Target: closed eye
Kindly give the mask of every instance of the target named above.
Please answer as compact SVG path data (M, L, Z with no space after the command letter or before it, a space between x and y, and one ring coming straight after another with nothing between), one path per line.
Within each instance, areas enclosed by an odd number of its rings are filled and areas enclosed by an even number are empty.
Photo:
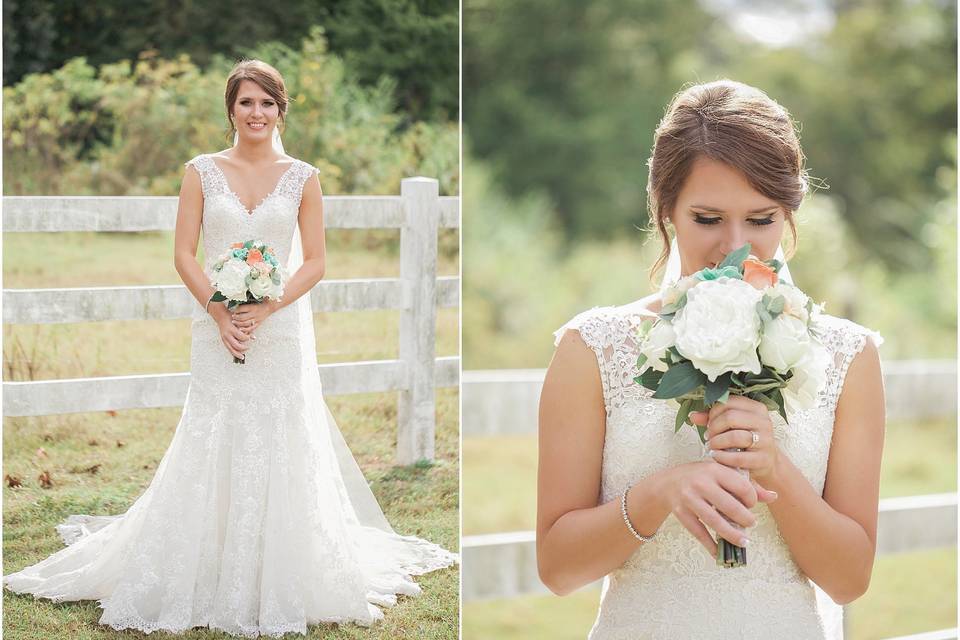
M722 217L713 217L703 216L699 214L695 214L695 222L704 225L713 225L718 224L722 221ZM758 226L765 226L773 223L773 217L771 216L764 218L752 218L747 220L751 225Z

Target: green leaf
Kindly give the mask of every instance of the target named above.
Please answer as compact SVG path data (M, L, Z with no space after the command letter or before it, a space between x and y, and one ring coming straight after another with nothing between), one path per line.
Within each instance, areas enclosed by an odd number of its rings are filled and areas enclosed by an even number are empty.
M652 391L656 391L659 386L664 373L651 368L646 371L636 379L642 386Z
M703 397L699 397L691 402L690 411L693 412L700 412L708 410L706 404Z
M769 313L763 300L761 300L756 303L756 311L758 315L761 319L764 324L770 323L773 319L770 313Z
M687 422L687 417L691 410L690 409L693 400L688 398L681 403L675 421L675 433L679 431L683 424Z
M754 399L761 402L766 406L769 411L778 411L779 409L778 405L773 400L763 393L752 393L751 396Z
M675 398L694 389L707 381L706 376L695 368L691 362L687 361L673 366L665 373L660 381L660 385L653 397L659 399L666 399Z
M708 406L714 404L729 388L732 376L732 372L728 372L720 376L713 382L707 381L705 385L705 402Z
M766 308L772 315L779 315L784 310L785 298L782 296L773 296L772 298L768 296L764 296L764 298L767 302Z
M727 255L725 259L718 266L718 270L728 266L732 266L740 269L744 260L749 256L751 248L751 243L746 243L745 245Z
M646 363L648 358L646 354L641 353L638 357L636 365L638 369L642 368Z
M707 440L705 436L707 432L707 428L704 426L696 425L697 430L702 444L705 444Z
M781 415L785 422L788 422L786 413L785 408L785 402L780 388L771 391L770 395L774 401L777 405L779 414Z
M767 391L781 387L782 383L775 381L763 384L752 384L744 388L743 391L748 394L761 394Z
M221 292L217 291L213 294L213 295L211 299L212 301L217 302L223 301L227 299Z

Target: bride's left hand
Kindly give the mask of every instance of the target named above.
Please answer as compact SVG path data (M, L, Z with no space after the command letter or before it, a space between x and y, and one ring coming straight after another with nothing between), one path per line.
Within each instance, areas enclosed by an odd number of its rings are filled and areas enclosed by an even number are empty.
M277 310L277 302L269 299L261 303L246 303L236 306L231 312L232 320L235 325L247 334L251 334L268 317Z
M773 435L773 427L767 407L763 403L743 396L731 394L727 403L715 403L708 412L694 412L689 415L695 425L707 426L708 445L713 451L712 455L715 460L727 466L749 470L751 478L762 483L775 477L780 459L780 451ZM743 452L725 452L726 448L743 448ZM758 441L753 443L753 433L757 433Z

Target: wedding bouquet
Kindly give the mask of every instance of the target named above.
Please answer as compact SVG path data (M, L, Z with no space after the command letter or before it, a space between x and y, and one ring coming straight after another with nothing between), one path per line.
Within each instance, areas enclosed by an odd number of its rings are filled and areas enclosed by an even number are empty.
M240 304L251 303L260 303L267 299L280 300L287 274L277 259L274 251L259 240L233 243L230 250L219 256L212 266L211 284L216 290L211 300L217 302L227 300L227 308L232 309ZM244 359L234 356L234 363L243 363Z
M782 264L779 260L761 261L749 254L751 247L749 243L730 254L715 268L705 268L665 289L658 320L646 319L640 326L637 383L654 392L653 399L674 399L680 404L675 423L675 432L685 424L697 427L701 442L705 442L706 427L692 424L689 413L707 411L715 402L726 402L731 393L757 400L787 420L787 408L792 412L816 406L817 396L825 382L828 357L818 330L818 318L822 309L798 288L777 278ZM721 538L718 545L718 564L725 566L746 565L745 550Z

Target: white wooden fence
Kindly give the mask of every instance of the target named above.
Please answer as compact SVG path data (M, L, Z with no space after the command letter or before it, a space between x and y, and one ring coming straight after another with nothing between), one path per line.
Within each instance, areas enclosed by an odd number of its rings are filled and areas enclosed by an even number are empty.
M434 457L435 388L459 386L459 357L435 357L436 307L459 307L459 277L437 277L437 235L440 228L459 228L459 197L440 197L436 179L418 177L402 180L400 196L324 196L326 228L400 228L400 277L320 281L310 293L313 312L325 312L400 309L399 359L317 365L326 395L399 391L396 462L406 464ZM67 323L121 320L189 319L196 302L184 285L3 290L3 323L8 324ZM159 374L17 382L3 381L3 416L32 416L93 411L182 406L189 383L189 373ZM115 232L167 231L175 229L177 197L41 197L3 197L3 229L5 233L86 231Z
M523 370L482 370L461 372L462 436L531 435L536 434L538 405L545 372L541 369ZM464 602L550 592L538 577L534 531L517 531L462 537L462 598ZM878 555L957 546L957 493L881 499L878 526ZM883 363L887 415L889 419L952 417L957 413L957 364L955 360L893 361ZM910 637L911 640L956 640L956 628ZM587 588L599 587L598 582Z

